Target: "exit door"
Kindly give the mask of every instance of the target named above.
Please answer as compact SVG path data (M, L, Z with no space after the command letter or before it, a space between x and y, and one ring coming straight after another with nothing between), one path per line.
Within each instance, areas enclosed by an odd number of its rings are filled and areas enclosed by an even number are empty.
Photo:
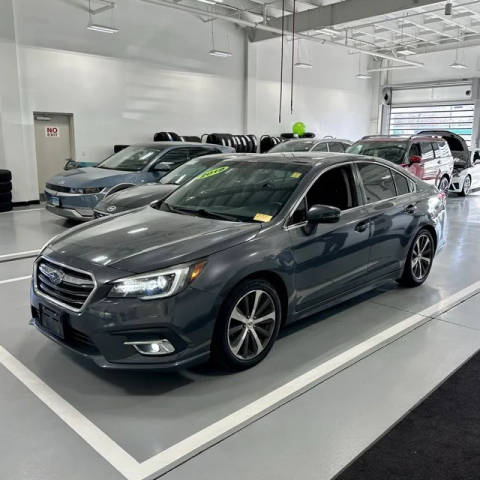
M42 195L45 189L45 185L48 179L57 173L62 171L67 160L72 158L72 145L71 138L72 116L65 114L45 114L34 114L34 120L38 178L38 186L40 195Z

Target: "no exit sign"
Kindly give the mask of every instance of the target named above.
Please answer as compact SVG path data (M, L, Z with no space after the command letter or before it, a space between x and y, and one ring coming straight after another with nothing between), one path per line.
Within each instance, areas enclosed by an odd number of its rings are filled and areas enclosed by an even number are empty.
M60 137L60 132L58 127L54 126L46 126L45 129L45 136L48 137Z

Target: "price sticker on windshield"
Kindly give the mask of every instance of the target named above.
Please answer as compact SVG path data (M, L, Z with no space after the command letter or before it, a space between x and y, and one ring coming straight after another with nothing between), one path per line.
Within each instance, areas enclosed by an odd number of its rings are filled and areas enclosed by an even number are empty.
M197 179L201 179L208 178L212 176L216 175L225 171L230 167L226 166L222 166L224 167L219 167L212 170L210 170L196 177Z
M302 175L302 173L300 172L293 172L291 175L291 177L297 179L295 178L300 178Z
M272 218L272 216L266 214L258 213L254 216L254 220L256 221L265 222L269 222Z

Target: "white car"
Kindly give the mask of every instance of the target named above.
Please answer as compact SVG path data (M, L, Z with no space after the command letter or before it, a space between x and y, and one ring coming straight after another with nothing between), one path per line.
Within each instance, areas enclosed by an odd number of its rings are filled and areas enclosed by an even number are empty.
M431 134L441 136L447 141L454 159L454 167L449 191L462 196L467 196L472 190L480 188L480 149L470 152L467 144L461 136L446 130L435 130L433 131L424 131L419 133L424 134Z

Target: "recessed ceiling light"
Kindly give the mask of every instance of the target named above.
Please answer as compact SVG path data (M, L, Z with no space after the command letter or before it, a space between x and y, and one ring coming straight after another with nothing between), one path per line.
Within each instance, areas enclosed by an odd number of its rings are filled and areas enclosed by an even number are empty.
M232 53L231 52L214 49L213 49L208 52L208 53L213 56L222 57L231 57L232 55Z
M466 65L455 61L455 62L450 65L451 68L460 69L466 69L470 68Z
M96 31L104 33L111 33L109 34L118 33L120 29L113 27L98 24L90 23L87 27L88 30Z
M370 79L372 76L368 74L364 73L358 73L356 76L356 78L361 79Z
M215 5L217 3L221 3L224 1L222 0L196 0L202 3L208 4L211 5Z
M305 62L298 62L293 65L297 68L308 69L309 69L313 68L312 64Z
M402 48L398 50L397 51L398 54L407 56L408 55L414 55L417 53L413 50L408 48Z

